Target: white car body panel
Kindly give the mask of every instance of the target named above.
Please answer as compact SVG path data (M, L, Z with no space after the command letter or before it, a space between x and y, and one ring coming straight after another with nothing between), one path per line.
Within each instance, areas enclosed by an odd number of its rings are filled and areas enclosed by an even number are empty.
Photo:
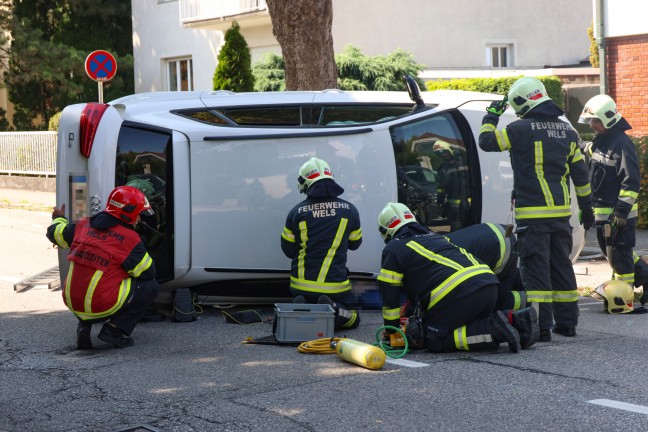
M98 127L89 159L79 155L79 120L84 104L73 105L65 108L60 121L57 169L57 205L70 202L70 177L74 173L87 173L88 199L95 195L104 204L109 193L115 186L115 167L118 138L123 121L172 131L173 149L173 180L174 258L173 279L165 283L166 287L194 286L219 280L257 279L287 277L290 261L280 250L280 236L288 211L305 197L295 192L298 167L310 156L321 157L331 165L337 182L347 191L341 196L358 207L363 228L363 244L358 251L348 251L348 267L352 275L363 274L368 280L379 271L383 242L377 231L377 215L388 201L397 201L395 159L390 132L392 126L428 117L435 112L458 109L469 124L476 144L485 108L499 95L456 91L421 92L424 102L437 107L379 123L336 128L221 127L207 124L177 115L174 110L218 106L296 105L316 103L353 104L378 102L412 104L406 92L346 92L331 90L320 92L234 93L224 91L212 92L170 92L135 94L111 102ZM486 153L477 148L483 195L481 222L513 223L510 201L512 178L500 178L500 165L509 161L508 153ZM571 220L574 231L573 257L579 253L584 243L583 231L577 220ZM501 118L500 127L516 119L510 108Z

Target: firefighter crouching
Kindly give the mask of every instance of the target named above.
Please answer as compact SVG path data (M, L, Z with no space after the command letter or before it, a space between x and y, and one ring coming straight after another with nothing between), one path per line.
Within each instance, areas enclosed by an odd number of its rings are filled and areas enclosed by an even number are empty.
M133 346L133 340L130 336L136 325L153 302L159 291L159 283L155 280L156 272L152 259L147 252L134 228L140 219L140 215L153 212L144 194L136 188L128 186L119 186L110 193L105 210L88 219L82 219L76 224L69 224L65 216L65 203L60 209L55 207L52 213L53 221L46 234L50 241L61 248L70 249L68 259L70 265L63 289L63 302L79 320L77 328L77 349L92 349L91 330L93 323L105 322L98 334L98 338L119 348Z
M454 245L445 237L434 233L418 223L408 207L399 203L388 203L378 216L379 230L386 243L382 253L382 260L378 283L383 302L382 311L385 326L399 327L400 321L400 295L403 290L408 298L422 313L421 329L411 328L414 323L411 317L406 331L409 344L435 352L490 350L498 348L500 343L506 342L511 352L518 352L521 345L521 334L524 335L523 347L528 348L532 343L532 335L538 332L536 321L530 316L521 316L519 311L511 312L508 317L503 311L494 311L498 295L498 280L489 267L464 250Z
M281 238L281 248L285 255L291 259L290 287L295 303L315 303L330 304L335 312L335 328L356 328L360 322L360 317L357 311L349 309L348 305L354 301L346 265L347 259L347 250L357 250L362 241L362 235L359 214L355 206L339 197L345 190L334 181L334 176L327 162L317 158L310 158L299 170L298 185L300 192L306 194L307 198L292 208L288 214Z

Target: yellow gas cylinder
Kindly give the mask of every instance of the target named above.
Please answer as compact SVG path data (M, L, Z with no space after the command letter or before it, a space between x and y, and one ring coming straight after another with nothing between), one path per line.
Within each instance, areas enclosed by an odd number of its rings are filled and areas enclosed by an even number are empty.
M384 351L378 347L352 339L343 338L338 341L331 343L331 347L335 349L336 355L341 359L372 370L378 370L384 366L386 359L386 355Z

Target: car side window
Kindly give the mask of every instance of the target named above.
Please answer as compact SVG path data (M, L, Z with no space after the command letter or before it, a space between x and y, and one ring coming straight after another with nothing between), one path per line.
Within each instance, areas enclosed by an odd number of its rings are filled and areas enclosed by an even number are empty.
M391 134L396 163L399 202L408 206L414 213L418 222L429 227L435 231L442 232L453 231L472 223L472 198L470 184L470 167L466 143L451 113L445 112L434 116L392 127Z

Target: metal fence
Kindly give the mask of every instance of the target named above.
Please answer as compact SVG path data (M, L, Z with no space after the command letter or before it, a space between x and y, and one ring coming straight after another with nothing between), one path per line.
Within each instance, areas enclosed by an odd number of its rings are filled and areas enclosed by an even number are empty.
M0 174L21 174L54 176L56 171L56 166L57 132L51 131L46 132L4 132L0 133Z

